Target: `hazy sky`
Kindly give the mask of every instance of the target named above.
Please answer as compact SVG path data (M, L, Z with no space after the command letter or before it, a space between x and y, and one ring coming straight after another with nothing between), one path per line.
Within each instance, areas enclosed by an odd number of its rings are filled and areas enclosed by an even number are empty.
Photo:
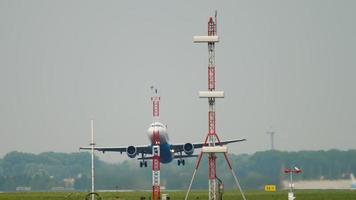
M0 0L0 7L0 157L13 150L37 153L46 151L77 152L79 147L89 144L90 130L89 122L92 117L95 121L96 143L101 146L122 146L148 143L146 131L152 120L151 116L150 87L152 83L159 88L162 96L161 121L168 125L171 142L201 142L207 133L207 99L198 99L198 90L207 90L207 45L193 44L192 39L193 35L206 35L208 17L218 10L218 35L222 38L216 47L217 90L225 90L226 98L217 100L217 129L221 139L246 138L247 142L230 145L230 153L251 153L269 148L269 137L265 132L272 129L276 132L275 143L277 149L290 151L305 150L350 149L356 147L356 55L356 1L330 1L324 0L288 1L118 1L8 1ZM108 160L120 157L119 153L107 153L103 158Z

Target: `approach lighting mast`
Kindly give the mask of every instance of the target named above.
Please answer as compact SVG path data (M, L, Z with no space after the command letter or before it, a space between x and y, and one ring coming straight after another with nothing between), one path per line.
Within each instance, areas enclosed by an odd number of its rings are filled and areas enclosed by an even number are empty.
M160 198L160 138L159 131L157 126L154 126L153 133L153 139L152 156L153 154L152 163L152 200L159 200ZM153 109L152 108L153 114L153 122L157 122L159 118L159 115L160 97L158 94L158 90L152 86L151 85L151 89L153 93L153 94L151 98Z
M94 138L94 123L93 118L91 121L90 119L91 135L91 144L90 142L91 150L91 199L94 200L95 196L94 197L95 189L95 174L94 151L95 147Z
M216 121L215 102L216 98L224 98L224 91L216 91L215 60L215 43L219 42L219 38L217 34L217 12L215 12L215 18L210 17L208 23L208 36L194 36L193 40L196 43L208 43L208 91L199 91L199 98L208 98L208 131L207 135L205 139L204 146L198 158L194 172L186 195L185 200L187 200L195 175L200 163L203 153L208 154L208 172L209 194L209 200L218 200L218 182L216 172L216 153L223 153L228 166L232 173L234 177L236 183L238 187L241 192L243 199L245 200L245 197L229 160L227 156L227 146L216 145L220 143L220 140L216 132Z

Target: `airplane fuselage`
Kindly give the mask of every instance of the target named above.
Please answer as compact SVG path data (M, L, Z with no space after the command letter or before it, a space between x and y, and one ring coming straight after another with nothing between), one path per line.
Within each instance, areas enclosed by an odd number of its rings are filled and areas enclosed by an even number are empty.
M160 162L163 163L168 163L172 161L173 159L173 153L171 150L171 146L169 143L169 139L167 129L167 127L163 124L159 122L153 122L148 129L147 133L151 144L151 146L153 146L155 142L154 141L153 134L155 131L158 132L160 140Z

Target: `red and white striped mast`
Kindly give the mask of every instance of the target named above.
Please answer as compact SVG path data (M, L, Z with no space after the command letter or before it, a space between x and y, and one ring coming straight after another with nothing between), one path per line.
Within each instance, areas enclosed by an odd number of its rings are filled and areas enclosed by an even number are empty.
M215 105L215 97L209 95L208 100L209 107L208 116L208 132L206 140L209 146L215 146L215 142L217 141L218 137L216 133L216 128ZM216 163L216 156L213 152L208 154L208 168L209 190L209 199L216 199L217 197L216 190L217 192ZM208 66L208 91L215 92L215 82L216 84L215 77L215 41L209 41L208 44L209 61ZM216 27L216 19L215 22L211 16L208 23L208 36L213 36L211 37L217 36Z
M199 91L199 98L207 98L209 107L208 112L208 133L205 139L204 145L196 163L196 165L188 190L184 199L187 200L196 173L201 161L203 153L208 154L208 170L209 192L209 200L214 200L218 199L218 189L216 171L216 153L223 153L228 166L231 171L237 185L241 193L244 200L245 200L245 197L238 181L235 173L229 160L227 156L227 146L218 146L215 144L220 144L220 140L216 132L216 124L215 101L216 98L224 98L224 91L215 91L215 85L216 81L215 76L215 43L219 42L219 38L217 35L217 12L215 12L215 18L210 17L208 23L208 36L194 36L194 43L208 43L208 91Z
M159 131L156 125L153 128L153 142L152 153L153 157L152 162L152 200L156 200L160 199L160 138ZM159 110L160 104L160 96L158 95L158 91L152 86L151 88L153 92L153 94L151 98L152 104L153 110L152 108L153 114L153 123L158 122L159 120L159 114L160 108Z

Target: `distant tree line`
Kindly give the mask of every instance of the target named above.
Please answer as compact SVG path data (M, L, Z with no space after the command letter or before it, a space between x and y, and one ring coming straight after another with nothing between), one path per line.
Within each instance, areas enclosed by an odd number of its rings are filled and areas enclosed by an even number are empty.
M356 150L341 151L339 150L330 150L328 151L303 151L295 152L271 151L257 152L251 155L244 154L240 155L229 155L229 158L242 186L247 189L257 189L261 188L266 184L274 184L279 185L282 180L288 178L282 172L285 167L292 167L297 166L303 170L303 173L295 177L297 179L348 179L350 173L356 174ZM57 188L81 190L88 190L90 187L90 155L88 152L76 153L60 153L50 152L42 153L37 155L28 153L16 152L11 152L4 156L0 161L0 191L14 191L18 187L31 187L32 190L41 191ZM151 170L150 166L146 168L140 168L137 161L133 160L128 160L115 164L107 163L96 158L96 189L151 189ZM187 188L195 166L195 159L187 159L185 167L179 166L174 162L161 166L161 183L168 189L185 189ZM235 187L234 181L223 157L217 157L217 176L223 181L226 188L231 188ZM197 174L193 186L196 189L203 189L207 188L207 161L204 157ZM68 187L63 179L69 179L73 180L73 184Z

